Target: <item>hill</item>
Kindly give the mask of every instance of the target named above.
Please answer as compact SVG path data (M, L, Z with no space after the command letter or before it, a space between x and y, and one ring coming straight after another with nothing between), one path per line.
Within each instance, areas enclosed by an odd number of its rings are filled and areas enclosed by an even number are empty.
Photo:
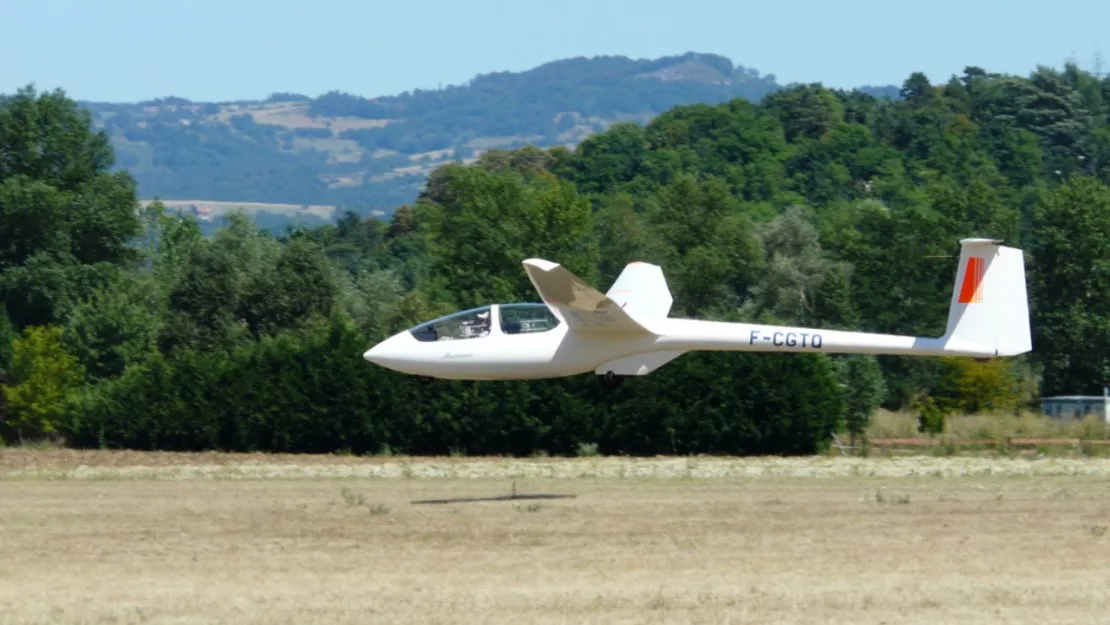
M338 206L365 215L391 213L397 205L413 200L431 169L451 161L471 162L485 150L533 144L540 147L571 146L619 121L645 122L675 106L696 103L718 103L739 97L755 102L780 87L774 76L735 64L724 56L693 53L641 61L619 56L559 60L522 72L500 72L478 75L466 84L435 90L416 90L388 97L368 98L335 91L316 97L285 93L273 94L264 101L196 102L174 96L136 103L81 102L111 137L118 166L136 175L141 196L204 203L275 203L295 206L244 206L248 210L275 213L309 223L333 218ZM895 87L863 89L877 95L898 95ZM300 205L329 206L324 212L301 210Z

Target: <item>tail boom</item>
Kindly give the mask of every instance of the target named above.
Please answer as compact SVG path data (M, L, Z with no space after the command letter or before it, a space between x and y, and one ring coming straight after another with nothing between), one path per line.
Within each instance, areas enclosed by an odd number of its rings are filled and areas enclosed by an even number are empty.
M995 357L999 355L994 347L982 345L956 338L943 337L937 338L780 326L679 319L667 319L653 327L658 337L654 343L659 349L690 351L804 352L838 354L855 353L887 355Z
M1023 253L1020 249L1001 246L999 241L987 239L963 239L945 334L939 337L926 337L682 319L662 319L648 325L658 337L657 344L662 349L786 352L861 353L880 355L937 356L961 356L983 358L1016 356L1032 350Z

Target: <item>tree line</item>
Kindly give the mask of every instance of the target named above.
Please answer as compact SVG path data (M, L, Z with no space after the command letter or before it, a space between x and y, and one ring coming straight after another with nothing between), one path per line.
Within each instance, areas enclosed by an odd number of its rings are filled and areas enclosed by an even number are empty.
M132 177L113 170L109 141L64 93L24 89L0 101L0 358L7 402L2 431L7 440L57 436L73 446L149 449L441 454L625 453L807 454L823 449L833 432L862 433L877 407L949 414L1021 410L1044 394L1099 392L1110 375L1110 81L1070 65L1017 77L971 68L941 85L913 73L894 100L812 84L787 87L760 99L674 107L645 125L618 124L571 149L490 150L472 165L450 164L435 170L414 202L398 207L388 220L364 219L350 212L332 225L273 233L238 215L210 237L190 218L168 213L158 203L139 210ZM537 299L519 262L526 257L549 257L604 290L631 259L661 264L676 300L672 315L933 336L943 333L961 237L995 237L1026 250L1035 350L1022 358L978 362L969 359L810 354L689 353L611 393L589 375L548 381L479 383L439 381L426 385L361 360L370 344L417 323L464 307Z

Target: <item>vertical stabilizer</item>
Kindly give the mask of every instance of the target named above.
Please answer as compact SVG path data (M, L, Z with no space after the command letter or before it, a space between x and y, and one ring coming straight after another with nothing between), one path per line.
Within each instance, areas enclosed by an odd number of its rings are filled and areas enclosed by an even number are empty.
M993 351L996 356L1013 356L1030 351L1032 347L1023 254L1021 250L1000 245L1000 241L989 239L962 239L961 251L945 335L945 350L960 351L966 347L981 347Z
M661 268L656 265L635 260L627 265L606 294L612 300L633 316L646 319L667 317L674 301Z

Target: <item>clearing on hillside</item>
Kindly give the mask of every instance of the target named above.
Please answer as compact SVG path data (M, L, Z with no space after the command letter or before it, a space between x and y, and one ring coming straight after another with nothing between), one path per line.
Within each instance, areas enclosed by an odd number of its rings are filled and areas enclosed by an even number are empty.
M212 216L225 214L237 210L242 210L247 213L266 212L288 215L309 214L325 219L331 219L338 208L334 205L312 205L248 202L201 200L164 200L160 202L168 209L187 209L191 207L208 210ZM145 207L154 200L141 200L141 205Z

